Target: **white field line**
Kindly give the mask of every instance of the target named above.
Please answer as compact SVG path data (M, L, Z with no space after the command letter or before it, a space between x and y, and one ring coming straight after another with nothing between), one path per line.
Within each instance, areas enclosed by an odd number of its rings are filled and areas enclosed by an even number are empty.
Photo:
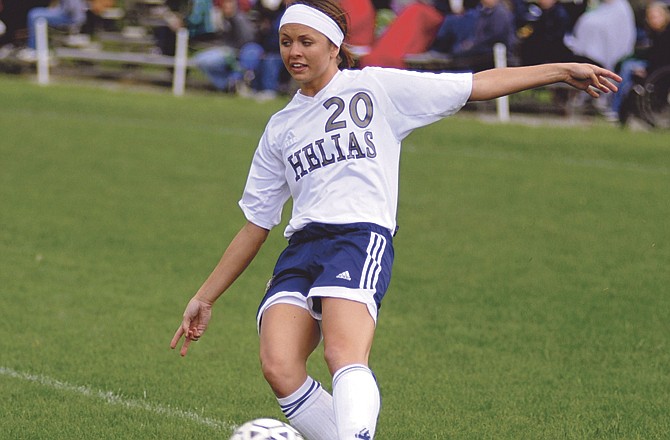
M122 407L133 410L142 410L157 414L169 418L187 420L202 425L221 430L233 430L236 426L231 423L205 417L193 412L158 404L154 404L139 400L129 399L110 391L96 390L86 386L75 385L45 376L17 371L12 369L0 366L0 376L8 377L38 384L51 389L73 393L100 400L108 404Z

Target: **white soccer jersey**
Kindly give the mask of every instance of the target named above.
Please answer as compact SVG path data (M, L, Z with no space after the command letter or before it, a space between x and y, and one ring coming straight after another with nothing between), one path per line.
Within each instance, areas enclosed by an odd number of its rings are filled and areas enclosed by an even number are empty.
M369 222L388 228L392 233L396 227L399 163L401 141L413 130L455 113L465 105L471 93L472 74L414 72L396 69L369 67L362 70L347 70L338 72L328 85L313 98L297 93L289 104L270 119L255 153L240 205L248 221L269 230L280 223L282 209L289 197L293 197L293 213L284 234L287 238L311 222L338 224Z

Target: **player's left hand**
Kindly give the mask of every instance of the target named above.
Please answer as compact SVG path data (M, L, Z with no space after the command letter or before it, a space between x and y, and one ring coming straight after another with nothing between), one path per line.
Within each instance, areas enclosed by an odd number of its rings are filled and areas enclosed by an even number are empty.
M616 92L618 88L611 80L621 83L622 79L620 76L606 69L590 64L582 64L572 63L568 65L568 78L564 81L568 84L578 89L585 91L594 98L598 98L600 94L599 92L604 93Z
M171 341L170 346L173 350L178 344L183 335L185 338L180 351L181 356L185 356L192 341L198 341L205 331L208 325L211 315L212 305L193 297L188 304L184 312L182 322Z

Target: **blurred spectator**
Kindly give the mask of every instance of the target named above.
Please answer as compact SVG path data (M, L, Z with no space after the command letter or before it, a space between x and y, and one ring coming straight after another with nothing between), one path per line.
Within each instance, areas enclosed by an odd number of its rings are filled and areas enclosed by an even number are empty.
M253 25L245 13L240 11L236 0L222 0L219 12L221 25L219 30L211 33L213 37L206 43L214 46L197 52L194 56L194 62L206 75L210 81L218 90L233 91L238 83L242 80L245 68L249 68L246 60L238 58L240 47L254 40L255 32Z
M465 12L463 15L448 15L438 30L433 48L441 52L445 52L455 56L465 56L476 55L493 52L493 44L498 43L503 43L510 49L514 46L515 38L514 16L508 7L500 0L481 0L480 6Z
M629 110L624 103L629 95L633 86L637 82L643 82L645 78L659 68L670 65L670 10L666 4L660 1L654 1L647 6L645 16L649 37L650 45L640 51L635 56L623 61L618 73L623 80L619 87L619 91L615 93L612 102L612 118L625 122Z
M556 0L538 0L537 5L531 4L524 15L522 25L517 32L519 40L519 54L522 64L531 65L561 61L564 54L563 38L570 28L570 18L563 5Z
M647 75L662 67L670 65L670 4L656 0L646 10L646 19L650 32L651 44L645 55L647 60L646 73Z
M161 54L174 56L176 47L176 33L181 28L186 28L189 33L189 41L194 42L201 42L219 38L219 34L224 26L222 15L223 0L166 0L165 4L157 7L153 14L159 16L164 25L154 27L154 36Z
M446 16L437 33L436 39L432 46L432 50L456 57L460 57L492 53L494 44L499 42L505 44L509 51L513 51L516 41L515 34L514 15L506 5L500 0L481 0L480 5L474 9L469 10L461 15L452 14Z
M436 1L432 0L391 0L388 7L397 15L401 14L405 8L415 3L431 4L445 14L460 14L467 10L475 8L479 4L479 0L440 0Z
M114 7L115 7L115 0L88 0L89 6L87 12L86 22L82 25L81 32L85 34L92 35L100 28L107 28L104 17L105 12Z
M411 5L411 4L416 3L416 0L390 0L389 4L389 8L397 15L400 15L404 9Z
M206 39L214 33L216 28L213 0L166 0L164 5L161 5L154 8L153 14L160 18L163 24L159 26L155 26L153 30L157 46L163 55L175 56L176 47L176 33L181 28L187 28L189 32L189 37L192 41L201 38Z
M279 50L279 24L286 7L286 1L278 0L258 0L252 11L256 17L257 25L256 41L245 45L241 48L239 56L251 74L244 79L251 85L249 89L242 88L239 92L245 96L253 97L259 100L272 99L277 95L284 84L288 83L288 74L284 67Z
M214 34L218 31L219 25L218 15L220 17L221 10L215 6L212 0L191 0L191 7L186 18L183 23L188 30L190 39L193 39L202 36L206 37Z
M79 27L84 24L86 18L87 4L86 0L60 0L55 6L49 7L38 7L30 9L27 16L28 36L28 47L18 52L17 57L23 61L34 62L36 58L36 24L39 18L44 18L49 26L58 27Z
M238 9L245 14L249 12L251 9L256 0L239 0L238 3ZM219 1L221 0L216 0Z
M633 53L636 40L636 30L634 14L632 8L627 0L603 0L596 8L586 12L577 19L573 31L565 36L564 43L567 49L565 61L580 61L591 62L613 71L618 62Z
M579 16L572 31L564 36L565 55L561 61L586 62L596 64L613 71L618 63L633 53L637 38L637 32L634 14L628 0L601 0L601 4ZM588 95L580 94L574 97L571 107L578 108L589 102L594 108L608 120L614 120L611 109L613 94L608 94L598 99L589 99Z
M391 0L373 0L373 3L375 10L380 11L378 10L386 9L390 9L390 6Z
M347 20L348 30L346 43L348 43L353 53L362 55L369 52L374 41L375 37L376 11L371 0L340 0L340 4L342 8L347 14Z
M2 17L0 14L0 36L1 38L6 32L7 28L3 21L2 22ZM0 13L1 14L4 8L3 5L2 0L0 0Z
M370 52L360 58L360 67L371 66L405 68L404 56L408 54L421 53L426 51L435 38L438 29L444 18L445 13L449 11L449 5L447 1L416 1L402 9L400 13L373 45Z
M0 0L0 20L5 24L5 33L0 35L0 52L6 55L13 52L14 48L27 38L27 19L28 11L37 7L45 7L50 4L50 0Z

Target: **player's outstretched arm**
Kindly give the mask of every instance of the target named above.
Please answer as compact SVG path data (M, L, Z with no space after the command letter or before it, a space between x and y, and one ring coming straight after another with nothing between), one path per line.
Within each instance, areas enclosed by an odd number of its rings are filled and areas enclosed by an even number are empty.
M621 78L611 71L591 64L571 63L556 63L532 66L492 69L476 73L473 77L473 87L469 101L481 101L493 99L525 90L560 82L566 83L578 89L585 91L595 98L601 93L617 92L617 87L611 80L621 82Z
M199 339L206 329L211 317L211 310L214 303L230 286L248 266L257 254L270 232L248 221L232 241L224 253L219 262L207 279L189 302L184 312L182 322L175 333L170 345L172 349L176 348L181 338L184 337L184 342L180 351L181 356L185 356L191 342Z

